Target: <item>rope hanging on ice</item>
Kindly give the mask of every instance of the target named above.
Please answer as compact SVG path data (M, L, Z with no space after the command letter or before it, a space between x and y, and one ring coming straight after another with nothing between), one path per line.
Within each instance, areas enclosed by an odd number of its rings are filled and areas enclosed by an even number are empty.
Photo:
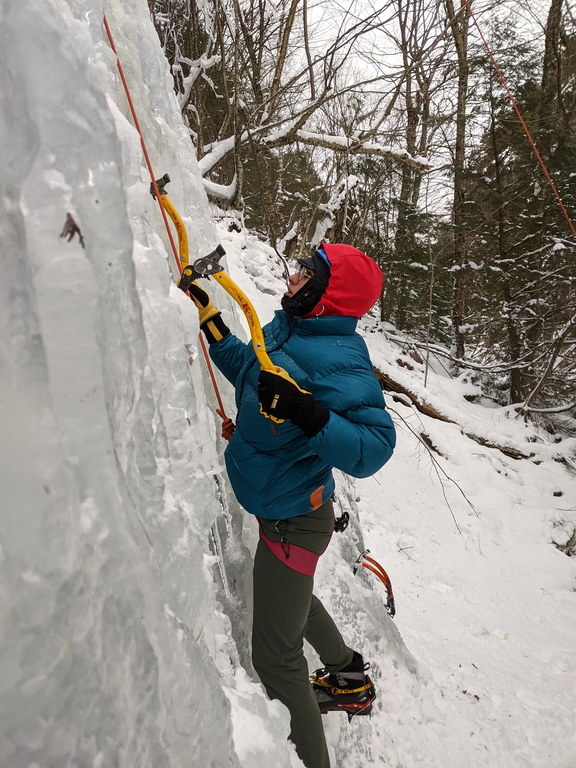
M126 96L135 127L139 135L142 149L151 180L151 186L153 194L158 203L171 246L175 261L181 276L183 269L181 254L177 248L171 231L162 197L152 166L144 137L139 122L128 84L122 66L115 44L109 23L105 14L103 14L103 21L110 45L116 57L116 63ZM223 421L222 428L222 436L229 441L235 428L231 419L226 415L219 390L205 344L201 332L199 337L204 356L216 395L219 407L216 411ZM183 225L176 212L182 228Z

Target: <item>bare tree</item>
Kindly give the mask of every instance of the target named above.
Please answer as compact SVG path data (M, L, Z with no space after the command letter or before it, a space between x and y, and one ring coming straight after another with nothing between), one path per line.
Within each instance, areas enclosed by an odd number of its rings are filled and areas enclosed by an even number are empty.
M388 20L391 6L387 5L366 13L355 7L342 13L338 30L327 47L316 37L308 6L296 0L280 0L276 6L256 0L215 0L200 7L194 0L155 0L154 19L172 66L176 89L198 151L199 163L210 196L224 206L238 207L241 203L242 189L241 165L251 162L256 170L269 220L273 222L275 209L271 176L276 172L275 152L285 148L306 146L351 156L379 156L420 169L427 167L427 162L415 157L410 151L382 141L379 131L381 115L351 138L322 130L321 113L338 99L370 87L380 90L382 102L396 99L397 89L393 73L363 66L356 77L351 77L350 61L365 39L379 31Z

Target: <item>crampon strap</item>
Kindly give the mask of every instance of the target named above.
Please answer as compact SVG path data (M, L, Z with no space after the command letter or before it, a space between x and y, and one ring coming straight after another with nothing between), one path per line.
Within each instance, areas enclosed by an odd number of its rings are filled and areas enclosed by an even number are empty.
M373 686L370 682L360 687L352 689L340 689L332 686L328 683L312 675L310 679L313 684L326 688L327 692L333 695L345 695L355 693L359 693L366 690L368 690Z

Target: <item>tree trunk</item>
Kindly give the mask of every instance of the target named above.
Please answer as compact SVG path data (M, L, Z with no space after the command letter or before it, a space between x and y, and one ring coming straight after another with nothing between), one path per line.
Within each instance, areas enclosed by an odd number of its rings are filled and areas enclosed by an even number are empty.
M510 359L514 361L520 358L522 346L520 333L516 323L513 309L508 262L506 258L507 252L507 241L505 223L504 208L502 204L496 207L497 229L497 255L503 275L502 282L502 297L504 302L503 315L505 319ZM490 70L490 127L489 131L495 172L495 186L499 201L504 200L505 194L502 176L503 161L497 139L496 124L496 111L494 94L495 78L492 70ZM514 403L519 402L523 399L522 388L522 370L518 367L513 367L510 372L509 387L509 402Z
M465 194L464 174L465 168L465 143L467 95L469 68L467 53L468 31L468 16L466 7L463 1L459 11L455 13L453 0L445 0L452 35L457 54L458 70L456 128L456 135L454 151L454 184L452 225L453 223L454 267L454 276L452 306L452 327L453 353L456 358L463 359L465 350L463 327L466 314L466 274L464 268L467 262L467 248L465 228L465 214L464 210Z
M542 90L544 94L549 91L554 91L556 96L555 102L556 102L557 111L562 111L562 97L561 56L560 52L561 20L562 0L552 0L548 15L545 31L545 46L542 77Z

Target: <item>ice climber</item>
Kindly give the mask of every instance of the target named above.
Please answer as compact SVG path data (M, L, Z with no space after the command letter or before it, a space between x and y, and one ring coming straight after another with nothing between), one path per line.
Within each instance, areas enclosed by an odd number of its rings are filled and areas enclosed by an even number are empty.
M308 258L299 259L299 270L288 278L288 288L272 321L263 328L267 352L275 365L283 367L290 378L260 369L251 344L246 344L231 333L207 293L195 282L190 289L214 363L235 388L238 424L225 453L227 472L237 499L260 523L260 537L254 561L253 664L270 698L281 700L291 713L291 740L307 768L328 768L330 763L320 714L335 709L363 715L370 711L375 694L362 654L347 646L333 620L313 592L315 566L333 534L333 467L356 477L366 477L379 470L392 455L396 436L363 339L356 332L357 320L371 308L381 293L383 275L374 261L353 246L325 243ZM324 666L310 678L302 647L304 638L312 645Z

